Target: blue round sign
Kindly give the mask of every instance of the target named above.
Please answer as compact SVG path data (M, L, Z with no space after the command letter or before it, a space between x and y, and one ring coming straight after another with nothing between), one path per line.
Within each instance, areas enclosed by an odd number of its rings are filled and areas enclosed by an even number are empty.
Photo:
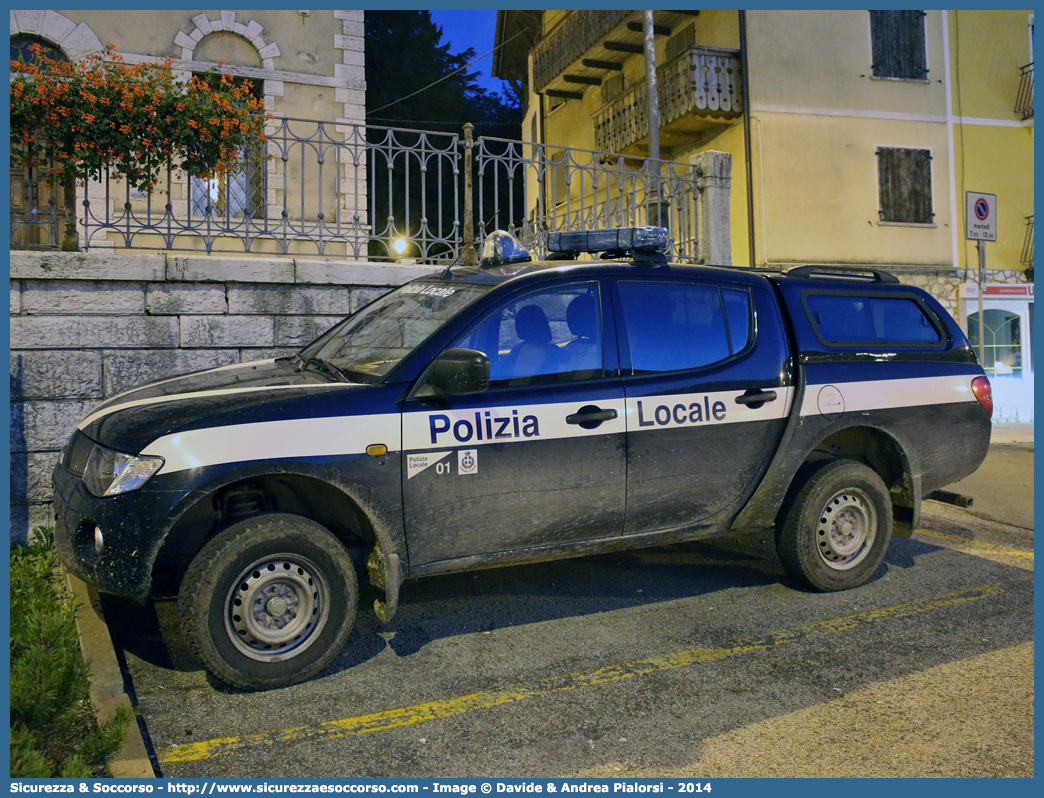
M985 220L989 214L989 207L987 201L981 198L975 202L974 209L976 217L980 220Z

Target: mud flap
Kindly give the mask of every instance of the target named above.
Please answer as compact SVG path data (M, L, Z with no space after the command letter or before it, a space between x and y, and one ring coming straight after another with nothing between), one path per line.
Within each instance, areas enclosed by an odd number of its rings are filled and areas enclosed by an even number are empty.
M921 505L921 498L914 494L912 506L895 503L897 497L893 497L893 537L904 538L911 538L920 523Z
M401 562L397 552L385 553L378 542L371 551L367 563L367 570L370 582L377 589L383 592L384 596L383 601L379 598L374 600L374 611L379 620L385 624L389 623L397 611L399 588L402 580L401 573Z

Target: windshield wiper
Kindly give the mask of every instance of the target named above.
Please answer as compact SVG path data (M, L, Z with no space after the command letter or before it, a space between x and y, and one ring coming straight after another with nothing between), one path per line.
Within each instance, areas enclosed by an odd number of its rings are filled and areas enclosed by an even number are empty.
M295 356L298 362L298 370L310 367L317 371L330 375L343 382L351 382L348 376L340 369L330 362L314 356L306 357L297 352Z

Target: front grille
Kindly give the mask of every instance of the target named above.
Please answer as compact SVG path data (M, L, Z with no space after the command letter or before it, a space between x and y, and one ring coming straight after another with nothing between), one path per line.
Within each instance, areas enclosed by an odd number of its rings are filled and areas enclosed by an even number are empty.
M78 476L82 477L86 467L88 458L94 445L92 441L80 432L76 430L67 448L64 466Z

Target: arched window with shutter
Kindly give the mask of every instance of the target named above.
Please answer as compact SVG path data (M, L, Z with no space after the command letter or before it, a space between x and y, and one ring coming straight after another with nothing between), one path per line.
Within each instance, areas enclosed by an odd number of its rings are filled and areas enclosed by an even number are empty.
M75 226L75 189L73 181L56 179L50 175L50 164L32 162L16 156L19 145L13 145L10 173L11 203L11 249L76 249L78 245ZM24 34L11 35L11 60L45 66L47 61L69 61L68 57L54 44L40 37Z

